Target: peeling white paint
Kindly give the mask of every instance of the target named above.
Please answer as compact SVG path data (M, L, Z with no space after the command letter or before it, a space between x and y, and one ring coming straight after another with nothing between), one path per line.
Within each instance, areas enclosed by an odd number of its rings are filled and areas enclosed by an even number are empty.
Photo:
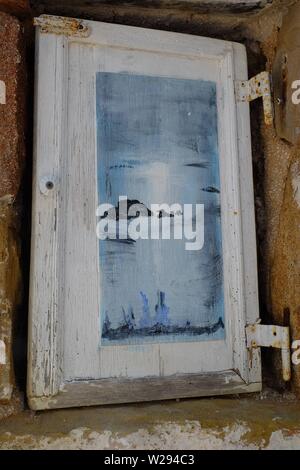
M269 443L267 447L268 450L299 450L300 448L300 433L292 435L289 435L288 431L286 430L279 430L272 433Z

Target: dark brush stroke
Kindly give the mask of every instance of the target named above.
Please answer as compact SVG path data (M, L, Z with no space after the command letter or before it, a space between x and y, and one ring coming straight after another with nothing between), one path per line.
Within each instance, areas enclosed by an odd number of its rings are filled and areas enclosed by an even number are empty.
M134 166L127 164L119 164L117 165L113 165L109 167L110 170L115 169L121 169L126 168L133 169L134 167Z
M203 169L207 169L209 165L209 162L205 162L201 163L192 163L186 164L183 166L189 167L193 167Z
M112 340L120 340L127 339L130 337L147 337L152 336L154 337L162 335L172 335L176 336L181 335L186 335L197 336L205 334L211 335L215 333L220 329L224 329L224 324L222 319L220 316L218 322L211 325L199 327L189 325L188 321L185 327L165 325L157 323L151 327L137 328L132 328L132 325L124 324L119 327L114 329L108 328L107 323L102 331L102 338Z
M136 240L130 239L132 238L124 239L117 238L115 239L108 238L104 240L101 240L105 242L111 241L109 242L116 242L125 244L130 245L134 245L132 244L136 243Z
M219 189L216 188L212 186L209 186L205 188L201 188L201 190L206 192L213 193L220 193Z
M138 218L141 214L138 210L135 216L129 216L128 213L132 205L142 205L147 211L148 218L154 216L154 214L146 205L142 203L138 200L132 200L128 199L127 202L127 219L129 220ZM171 218L175 216L174 213L167 213L163 210L158 211L158 218L166 217L170 217ZM119 201L118 204L114 207L116 216L116 221L120 221L119 214ZM104 219L109 215L107 210L101 217L100 215L100 219Z
M138 204L139 205L143 205L147 211L149 217L150 215L151 217L152 213L149 208L142 203L138 200L132 200L128 199L127 202L127 218L128 220L136 218L140 215L138 214L135 216L128 216L128 212L131 206L134 205ZM115 207L116 220L118 221L119 219L119 201L118 203ZM106 210L102 216L100 216L100 219L104 219L105 218L109 215L107 210Z

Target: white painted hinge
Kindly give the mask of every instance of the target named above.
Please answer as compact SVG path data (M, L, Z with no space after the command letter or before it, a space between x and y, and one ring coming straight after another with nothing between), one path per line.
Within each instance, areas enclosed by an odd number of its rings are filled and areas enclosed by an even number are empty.
M252 101L258 98L262 98L263 102L264 118L266 125L272 125L273 121L273 109L272 102L271 89L270 74L266 71L264 71L246 81L235 81L235 92L237 101L248 102Z
M40 27L40 31L43 33L55 34L60 35L80 37L88 37L90 34L90 29L84 21L79 19L62 17L58 16L45 15L41 15L41 16L34 18L34 25Z
M246 335L247 347L250 351L254 348L263 347L271 347L281 349L282 365L282 375L284 381L289 381L291 378L291 364L290 341L290 336L289 327L278 326L274 325L262 325L260 323L249 325L246 328Z

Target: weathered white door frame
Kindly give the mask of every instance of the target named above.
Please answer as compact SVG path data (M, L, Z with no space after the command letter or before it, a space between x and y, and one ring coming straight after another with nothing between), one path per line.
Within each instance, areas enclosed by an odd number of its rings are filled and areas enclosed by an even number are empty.
M246 346L245 325L257 322L258 315L256 250L250 131L249 104L235 100L234 84L235 80L248 80L245 47L239 44L194 36L86 21L58 19L54 17L41 17L37 22L34 169L29 333L28 396L30 406L34 409L52 408L185 397L251 392L261 390L260 350L253 350L250 356ZM68 140L70 127L68 84L70 77L69 48L74 43L86 48L87 54L95 46L185 57L191 60L207 59L218 62L220 77L218 93L220 170L221 176L222 228L225 281L224 292L228 328L231 333L232 365L228 370L136 378L99 378L65 377L64 342L71 340L64 328L64 313L68 295L65 289L65 257L68 250L64 220L68 204L68 174L76 170L68 166L70 154L78 142ZM84 138L87 153L96 155L95 130L91 129ZM89 295L97 290L98 276L91 280ZM91 168L91 177L96 168Z

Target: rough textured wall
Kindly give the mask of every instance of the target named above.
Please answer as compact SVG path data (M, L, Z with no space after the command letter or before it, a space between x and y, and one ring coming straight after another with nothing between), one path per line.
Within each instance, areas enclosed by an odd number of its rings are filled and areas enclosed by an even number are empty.
M29 5L29 0L0 0L0 8L1 12L5 12L9 13L23 17L28 13L30 8Z
M3 355L0 367L0 400L7 400L11 398L13 379L12 339L13 319L21 299L20 250L20 237L18 233L18 227L20 220L18 205L16 201L20 186L22 170L24 161L24 98L23 93L20 89L24 83L24 65L21 45L22 27L17 19L4 13L0 13L0 80L4 82L6 87L6 104L0 104L0 338L2 342Z
M270 224L269 232L273 231L273 244L265 247L268 254L269 276L267 280L269 288L268 303L271 309L273 317L280 323L286 323L290 325L293 340L300 339L300 142L299 138L300 106L292 102L292 85L294 81L300 79L299 57L300 51L300 2L298 2L284 15L282 27L279 34L273 70L274 93L276 117L276 129L283 139L295 145L290 145L286 142L279 150L280 155L274 155L270 148L269 153L267 175L272 174L275 158L282 161L282 167L277 168L277 172L274 176L277 182L282 181L281 196L276 205L274 204L276 187L268 186L269 205L277 221ZM300 395L300 366L293 366L293 385Z
M299 185L299 153L290 145L277 137L274 129L264 127L261 102L251 103L252 115L252 135L259 261L261 312L264 321L283 323L287 318L286 312L290 312L293 337L299 338L299 225L299 210L297 204L297 193ZM25 67L21 45L23 33L19 21L10 16L0 13L0 79L7 82L7 106L0 105L0 316L0 334L4 335L8 352L6 365L0 365L2 381L10 393L12 381L11 353L12 314L17 312L20 291L19 244L24 234L18 232L20 217L16 200L19 189L24 150L23 135L26 124L23 111L24 75ZM242 42L248 47L249 73L254 74L266 68L271 71L283 15L296 0L275 0L261 11L248 13L227 10L204 13L192 6L192 2L186 2L187 7L171 7L170 2L158 1L155 7L144 6L146 2L113 2L57 1L41 2L34 0L35 14L46 12L112 22L214 37ZM265 372L273 386L280 384L280 360L277 354L267 354ZM294 369L293 388L300 393L300 377ZM4 4L22 2L0 1L0 11ZM23 200L22 204L28 207L30 202ZM19 319L15 319L14 326L18 325ZM22 310L26 313L26 304Z

